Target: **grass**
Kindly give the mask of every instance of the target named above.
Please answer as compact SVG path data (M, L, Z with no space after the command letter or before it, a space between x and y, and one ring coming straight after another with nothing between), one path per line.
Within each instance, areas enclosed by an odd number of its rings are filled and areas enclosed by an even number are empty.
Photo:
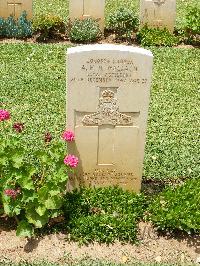
M35 0L34 3L34 13L35 15L42 14L53 13L53 14L61 16L65 21L67 17L69 12L69 0L45 0L41 1L39 0ZM106 0L106 6L105 15L107 19L108 15L116 10L121 7L125 7L129 9L134 10L138 13L139 13L139 0ZM199 0L177 0L177 25L181 25L184 21L184 17L187 11L189 6L194 5L200 5L200 4Z
M199 161L200 157L198 151L200 147L199 142L199 118L200 113L199 104L199 90L198 79L199 73L200 51L193 49L187 49L153 48L154 60L154 65L153 86L151 96L151 101L149 113L149 120L147 136L147 142L145 155L144 174L145 177L170 178L194 176L198 177L200 170Z
M5 107L10 110L15 121L21 121L26 123L26 128L28 135L27 142L34 143L39 143L38 139L42 139L44 133L48 131L52 131L53 135L59 135L65 127L65 48L58 45L31 45L14 44L10 45L0 45L0 59L3 63L0 68L1 78L0 84L1 90L0 98L5 103Z
M163 179L183 177L197 177L200 171L199 160L199 137L198 133L200 112L199 108L199 89L198 85L200 54L200 50L196 49L160 48L152 48L154 55L154 70L148 126L146 152L145 150L144 178L154 178ZM28 146L33 147L40 144L43 140L43 134L47 131L52 132L54 136L59 136L65 127L65 104L66 98L65 79L66 75L65 70L65 54L67 46L58 44L54 45L50 44L46 45L30 44L0 44L0 101L3 102L3 107L11 111L14 121L23 121L26 125L27 136L26 141Z

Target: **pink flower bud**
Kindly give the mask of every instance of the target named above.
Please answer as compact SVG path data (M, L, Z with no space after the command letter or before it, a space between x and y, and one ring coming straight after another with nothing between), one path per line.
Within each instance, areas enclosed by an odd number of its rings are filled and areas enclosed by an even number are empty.
M70 142L74 141L75 137L74 132L70 131L65 131L62 135L63 140Z
M22 132L24 128L24 124L22 123L14 123L13 128L13 130L14 128L16 132L21 133Z
M10 118L10 113L8 111L1 109L0 110L0 121L9 120Z
M77 167L78 163L79 163L79 159L73 155L70 155L70 154L66 156L64 160L64 164L65 164L73 168Z
M52 137L51 133L47 132L46 134L45 132L45 142L47 143L51 142L52 138Z

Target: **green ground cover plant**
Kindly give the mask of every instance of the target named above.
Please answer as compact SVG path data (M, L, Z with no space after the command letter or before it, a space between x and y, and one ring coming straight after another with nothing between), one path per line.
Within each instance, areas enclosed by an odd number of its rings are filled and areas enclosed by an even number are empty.
M199 107L198 80L200 53L199 49L150 48L154 55L154 67L149 114L147 136L147 141L145 153L144 171L143 173L144 179L154 178L159 179L173 179L191 177L197 177L200 171L199 166L199 140L198 135ZM0 44L0 59L2 63L0 67L0 101L3 108L9 109L16 118L27 124L25 140L29 149L34 149L42 143L44 133L48 131L56 138L60 136L65 125L66 74L65 69L65 55L67 46L59 45L9 44Z
M166 231L178 231L176 230L184 231L188 233L200 233L200 210L199 206L200 202L200 178L195 179L190 179L184 184L178 187L172 187L168 188L161 193L159 195L150 205L148 209L149 214L149 218L152 222L159 230Z
M117 239L123 242L136 242L137 224L138 220L142 217L145 207L146 209L147 201L143 195L137 195L133 193L123 191L121 188L109 187L107 188L91 189L81 189L81 191L76 191L72 193L68 193L65 198L65 202L63 206L63 209L66 220L70 222L66 225L71 239L78 241L81 243L88 243L92 241L111 243Z

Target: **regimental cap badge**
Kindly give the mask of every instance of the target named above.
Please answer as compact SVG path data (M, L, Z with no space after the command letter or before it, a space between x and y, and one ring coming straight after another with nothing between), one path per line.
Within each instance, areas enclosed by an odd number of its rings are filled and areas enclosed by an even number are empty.
M160 5L164 4L166 0L153 0L154 3L158 5Z

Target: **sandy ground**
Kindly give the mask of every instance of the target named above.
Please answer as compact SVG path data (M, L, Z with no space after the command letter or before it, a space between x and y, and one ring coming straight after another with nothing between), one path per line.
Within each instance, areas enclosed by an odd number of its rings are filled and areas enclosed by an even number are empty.
M140 223L140 231L138 236L140 240L138 245L124 244L124 245L117 242L112 245L100 244L95 243L87 246L80 246L76 243L67 241L65 235L61 233L57 234L53 234L36 239L28 240L24 238L18 238L15 234L15 230L0 227L0 262L32 262L46 260L62 264L75 262L87 259L97 259L119 263L134 262L138 261L143 262L161 262L185 264L188 263L196 263L200 265L200 236L181 236L177 237L167 236L158 236L150 224Z
M31 44L35 44L40 43L36 41L35 37L33 37L25 40L21 39L9 38L0 38L0 44L23 44L27 43ZM107 37L96 42L99 44L110 44L123 45L140 46L137 42L132 42L130 43L126 41L122 42L124 41L117 42L115 39L114 35L110 34L112 35L105 36ZM56 44L73 45L73 46L76 45L76 46L80 45L84 45L84 42L83 44L79 43L73 43L68 40L62 40L50 39L45 42L41 42L41 43L46 44ZM184 48L193 49L196 47L192 45L180 44L176 46L173 47L176 48ZM199 48L198 46L197 48Z

